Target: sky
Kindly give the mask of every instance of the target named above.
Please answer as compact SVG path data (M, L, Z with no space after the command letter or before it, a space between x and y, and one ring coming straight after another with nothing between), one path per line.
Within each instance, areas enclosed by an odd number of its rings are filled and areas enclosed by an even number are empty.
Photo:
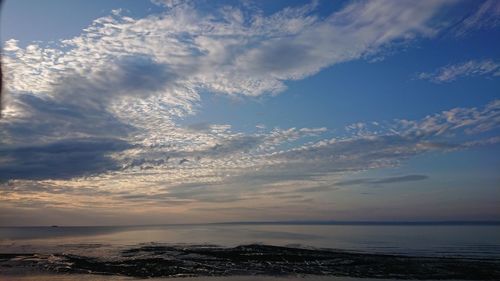
M6 78L0 129L0 225L106 225L192 223L238 221L347 220L380 221L500 220L500 1L435 0L309 1L107 0L103 1L25 0L5 1L1 13L2 60Z

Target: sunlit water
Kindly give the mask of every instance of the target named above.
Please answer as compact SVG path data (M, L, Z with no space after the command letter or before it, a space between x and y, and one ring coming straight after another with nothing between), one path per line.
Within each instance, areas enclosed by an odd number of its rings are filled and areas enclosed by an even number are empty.
M0 253L38 252L44 253L61 252L102 256L126 247L143 243L192 244L214 244L224 246L234 246L243 244L260 243L275 245L327 248L361 252L397 254L420 256L455 256L485 258L500 258L500 225L325 225L223 225L207 224L205 225L179 225L116 227L8 227L0 228Z

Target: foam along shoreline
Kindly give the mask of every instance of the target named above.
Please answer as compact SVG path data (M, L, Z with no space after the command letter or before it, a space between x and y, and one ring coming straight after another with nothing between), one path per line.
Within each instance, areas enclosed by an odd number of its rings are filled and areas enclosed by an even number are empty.
M290 277L302 275L313 276L338 276L362 278L406 279L475 280L500 280L500 260L494 259L441 258L437 257L416 257L345 252L325 249L308 249L262 245L246 245L229 248L209 245L176 246L152 244L148 245L140 245L122 251L119 257L109 259L59 253L50 254L22 253L0 254L0 273L21 273L26 271L56 274L94 274L114 276L147 277L171 277L228 276L286 276Z

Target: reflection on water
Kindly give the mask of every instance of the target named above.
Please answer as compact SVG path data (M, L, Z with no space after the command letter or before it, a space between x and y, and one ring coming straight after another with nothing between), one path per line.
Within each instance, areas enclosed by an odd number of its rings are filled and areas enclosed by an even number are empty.
M418 225L272 225L221 225L208 224L202 225L133 226L129 227L34 227L0 228L0 252L33 252L34 248L38 251L81 251L94 252L100 255L107 249L152 242L178 244L213 244L227 246L255 243L261 243L286 246L295 245L330 248L366 252L393 253L413 255L487 257L500 258L500 226L496 225L434 225L430 226Z

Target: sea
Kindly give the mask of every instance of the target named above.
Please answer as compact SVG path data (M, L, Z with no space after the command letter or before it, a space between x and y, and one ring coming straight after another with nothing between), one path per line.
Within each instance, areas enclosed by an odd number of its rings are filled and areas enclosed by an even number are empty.
M26 227L0 227L0 253L20 252L67 251L85 251L91 248L105 248L124 247L147 243L175 244L206 244L224 246L235 246L249 244L264 244L282 246L325 248L368 253L398 254L416 256L431 256L500 258L500 224L473 225L469 224L366 224L324 224L248 223L226 224L155 225L143 226L54 226Z

